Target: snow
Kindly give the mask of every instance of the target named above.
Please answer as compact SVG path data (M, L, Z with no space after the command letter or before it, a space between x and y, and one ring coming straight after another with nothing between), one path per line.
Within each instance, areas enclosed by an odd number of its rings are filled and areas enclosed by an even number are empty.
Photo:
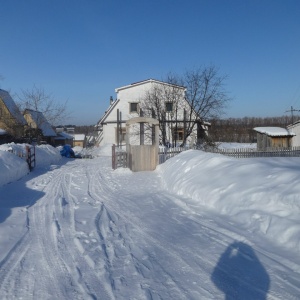
M48 137L56 136L57 135L47 120L42 112L36 111L30 109L26 109L25 112L26 115L30 115L30 116L34 123L38 128L42 130L43 136Z
M81 141L85 140L85 134L74 134L73 137L74 135L74 140L77 141Z
M8 133L3 129L0 128L0 135L4 135Z
M111 145L90 149L74 148L74 152L92 155L94 159L69 159L60 157L59 150L48 145L36 147L37 166L30 174L25 161L7 150L23 151L25 145L7 144L0 147L0 299L226 299L300 299L300 187L299 182L300 158L259 158L237 159L195 150L188 150L168 160L153 172L133 172L122 168L112 171L111 166ZM223 148L241 148L247 145L222 143Z
M254 130L258 132L266 134L270 136L294 136L295 134L287 129L279 127L255 127Z

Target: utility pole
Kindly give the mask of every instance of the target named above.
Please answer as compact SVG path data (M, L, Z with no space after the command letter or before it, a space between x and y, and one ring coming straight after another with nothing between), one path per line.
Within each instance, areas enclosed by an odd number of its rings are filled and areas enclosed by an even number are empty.
M297 111L298 113L300 110L297 110L292 107L294 106L291 106L291 110L285 111L287 112L291 112L292 121L292 125L294 122L293 118L294 120L293 116L294 117L293 113Z

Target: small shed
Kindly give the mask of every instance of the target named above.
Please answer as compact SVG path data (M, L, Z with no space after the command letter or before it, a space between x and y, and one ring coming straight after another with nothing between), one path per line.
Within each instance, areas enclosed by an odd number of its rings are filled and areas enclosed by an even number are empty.
M292 146L292 138L296 134L287 129L279 127L255 127L254 129L257 133L257 149L260 150L265 150L268 148L288 148Z
M73 146L81 146L79 147L85 148L86 144L86 138L85 134L74 134Z

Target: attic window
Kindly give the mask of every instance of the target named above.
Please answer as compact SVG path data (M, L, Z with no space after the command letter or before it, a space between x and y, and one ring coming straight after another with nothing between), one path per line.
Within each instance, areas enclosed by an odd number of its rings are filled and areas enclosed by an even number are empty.
M167 102L165 103L166 107L166 112L172 112L173 110L173 103L171 102Z
M139 109L138 104L139 103L136 103L132 102L134 103L129 103L130 108L129 106L130 113L138 113L138 107Z

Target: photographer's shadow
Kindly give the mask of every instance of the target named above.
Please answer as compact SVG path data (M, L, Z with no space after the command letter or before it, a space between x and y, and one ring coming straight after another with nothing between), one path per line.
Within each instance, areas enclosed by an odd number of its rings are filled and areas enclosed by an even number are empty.
M211 276L211 279L216 286L225 294L227 300L239 299L248 300L264 300L266 299L270 284L270 279L268 274L256 255L253 249L247 244L240 242L236 242L228 246L228 247L220 258Z

